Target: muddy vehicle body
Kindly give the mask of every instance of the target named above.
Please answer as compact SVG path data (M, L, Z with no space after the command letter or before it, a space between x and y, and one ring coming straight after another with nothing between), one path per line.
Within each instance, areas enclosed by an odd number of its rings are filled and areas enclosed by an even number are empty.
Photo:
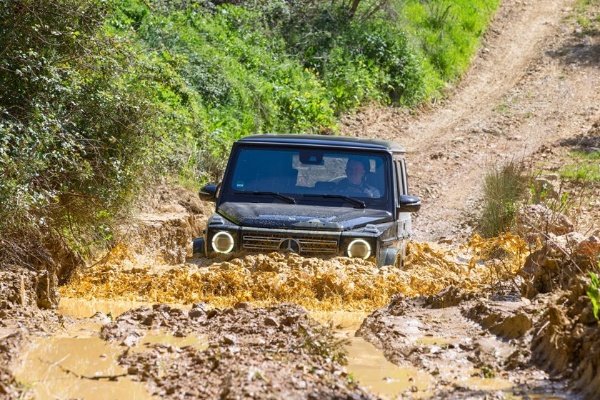
M194 254L206 256L242 251L257 252L290 251L309 256L347 256L367 259L374 257L379 265L392 265L398 256L401 264L405 254L405 243L411 234L411 214L420 208L420 199L409 195L404 150L400 145L386 141L334 136L306 135L257 135L244 138L234 143L222 183L217 185L208 184L200 192L200 197L216 201L216 212L209 219L203 237L194 240Z

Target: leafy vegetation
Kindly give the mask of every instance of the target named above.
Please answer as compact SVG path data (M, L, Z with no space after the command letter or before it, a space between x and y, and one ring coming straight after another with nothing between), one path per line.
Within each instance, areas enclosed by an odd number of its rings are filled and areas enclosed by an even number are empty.
M594 272L590 272L589 275L590 279L590 283L586 291L587 295L590 300L592 305L593 313L594 317L598 320L600 319L600 279L598 275Z
M572 152L573 157L578 161L574 164L565 165L560 171L560 174L562 178L569 180L581 182L600 182L600 151L587 152Z
M421 57L424 74L424 85L422 89L426 96L439 96L447 83L453 81L465 71L479 43L479 39L484 32L490 20L499 4L499 0L450 0L432 1L406 0L397 8L400 19Z
M480 221L480 229L483 235L487 237L491 237L507 231L513 226L518 209L519 201L523 199L526 189L526 179L523 172L522 166L513 161L502 167L494 169L487 173L484 180L483 209Z
M272 132L335 133L338 116L370 101L410 106L439 94L445 85L463 73L499 0L413 0L311 1L261 0L211 3L179 0L1 0L0 5L0 86L0 168L3 172L0 193L0 261L42 262L47 235L60 237L81 253L90 242L111 240L110 221L125 208L140 187L157 179L172 178L187 182L219 178L232 141L251 133Z

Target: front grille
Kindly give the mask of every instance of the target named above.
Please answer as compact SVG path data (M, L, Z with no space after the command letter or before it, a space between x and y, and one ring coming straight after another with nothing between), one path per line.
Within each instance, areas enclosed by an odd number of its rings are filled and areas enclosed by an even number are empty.
M286 234L242 234L242 247L244 250L257 251L278 251L281 245L285 240L290 239L296 240L299 245L301 254L336 254L338 251L338 240L331 238L305 237L299 237L285 233Z

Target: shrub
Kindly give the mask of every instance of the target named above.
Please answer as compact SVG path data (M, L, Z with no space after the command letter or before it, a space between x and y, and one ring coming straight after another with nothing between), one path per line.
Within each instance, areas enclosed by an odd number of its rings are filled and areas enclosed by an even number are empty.
M48 234L64 237L76 247L86 240L106 236L105 224L132 196L145 177L161 171L165 161L175 154L165 150L175 148L172 142L184 143L185 132L171 129L177 124L151 102L153 91L143 78L147 65L126 38L112 36L104 31L104 22L110 11L106 2L99 0L76 1L72 0L13 0L0 3L0 43L4 50L0 67L0 162L3 178L0 182L0 223L1 247L8 246L12 251L0 251L4 258L26 260L45 246L38 241Z
M495 236L510 229L514 222L518 208L518 202L524 197L526 186L522 167L517 163L513 161L500 168L496 168L490 171L485 175L483 193L483 210L480 219L480 229L482 234L487 237Z

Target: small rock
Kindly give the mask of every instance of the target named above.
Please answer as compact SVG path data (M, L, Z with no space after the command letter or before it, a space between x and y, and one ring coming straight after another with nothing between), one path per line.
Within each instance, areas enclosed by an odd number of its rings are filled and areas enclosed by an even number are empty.
M127 373L130 375L136 375L138 372L139 371L137 367L133 366L129 366L127 370Z
M189 311L188 315L190 318L195 319L201 318L207 314L204 310L200 309L193 308Z
M578 257L585 257L589 258L593 260L597 258L600 254L600 239L595 236L591 236L583 240L578 243L575 249L575 255Z
M128 335L122 342L121 345L128 346L126 347L131 347L135 346L138 342L139 340L139 336L134 334L130 334L132 335Z
M223 344L228 345L235 345L237 342L237 337L234 335L224 335L222 341Z
M271 326L278 327L279 325L279 324L274 318L270 317L266 317L264 320L265 325L267 326Z
M236 309L250 309L251 307L250 303L246 302L239 302L234 305L235 310Z

